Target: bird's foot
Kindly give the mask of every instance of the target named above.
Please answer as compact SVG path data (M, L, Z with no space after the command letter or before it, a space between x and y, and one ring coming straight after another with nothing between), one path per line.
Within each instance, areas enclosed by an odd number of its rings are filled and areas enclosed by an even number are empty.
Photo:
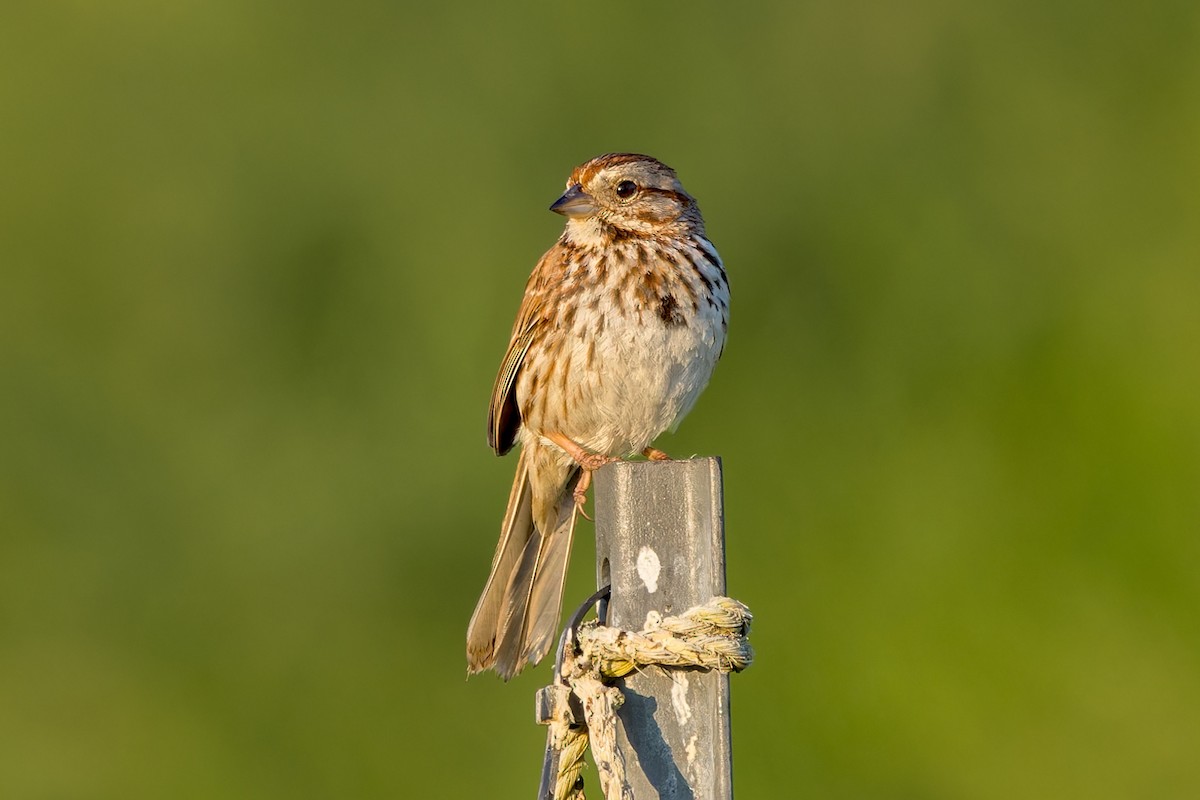
M591 472L620 459L603 454L590 452L566 436L560 433L545 433L544 437L558 446L570 456L572 460L586 472Z
M561 433L548 433L544 436L565 451L581 469L581 474L573 493L573 499L578 510L587 520L593 520L584 510L587 490L590 486L593 472L608 464L621 459L603 454L589 452L580 445Z
M585 453L581 457L574 459L588 474L606 465L620 460L619 458L593 453Z
M652 447L647 447L641 452L644 456L653 461L668 461L672 459L669 455L662 451Z

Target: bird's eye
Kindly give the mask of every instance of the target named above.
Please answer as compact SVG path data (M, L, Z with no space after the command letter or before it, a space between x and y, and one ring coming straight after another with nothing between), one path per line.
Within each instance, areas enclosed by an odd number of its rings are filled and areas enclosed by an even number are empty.
M628 199L636 193L638 188L634 182L628 180L624 180L619 183L616 188L616 193L619 198L624 199Z

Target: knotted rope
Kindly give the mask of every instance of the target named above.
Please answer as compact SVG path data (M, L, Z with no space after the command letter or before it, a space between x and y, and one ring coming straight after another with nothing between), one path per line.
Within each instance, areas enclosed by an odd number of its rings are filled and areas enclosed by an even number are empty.
M616 712L624 700L620 689L604 681L622 677L645 666L715 670L726 673L741 671L751 664L753 653L747 640L752 616L746 605L727 597L716 597L677 616L651 620L646 629L637 633L601 625L597 620L584 623L565 641L560 670L555 683L540 695L539 722L549 725L548 748L558 751L558 768L555 776L544 776L545 794L538 800L585 800L581 775L584 755L590 742L606 800L634 800L626 780L624 759L616 746ZM552 793L545 784L547 777L551 779Z

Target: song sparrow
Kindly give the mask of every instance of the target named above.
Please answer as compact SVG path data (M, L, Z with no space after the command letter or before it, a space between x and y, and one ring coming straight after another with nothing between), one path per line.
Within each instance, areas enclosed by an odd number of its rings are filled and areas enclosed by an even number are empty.
M594 470L617 458L641 453L656 460L668 457L650 446L659 434L678 425L704 389L723 350L727 332L729 289L721 260L706 234L699 208L668 166L643 154L605 154L573 170L565 193L550 208L568 218L563 235L538 263L531 276L492 392L487 442L501 456L519 440L522 448L491 572L467 631L467 657L471 673L494 667L505 680L546 655L560 619L563 588L576 515Z

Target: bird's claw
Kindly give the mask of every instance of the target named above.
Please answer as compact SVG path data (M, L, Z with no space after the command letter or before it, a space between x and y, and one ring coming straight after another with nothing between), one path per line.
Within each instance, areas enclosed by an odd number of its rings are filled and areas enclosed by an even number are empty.
M576 490L573 495L574 502L578 513L590 522L594 522L593 518L589 516L585 509L586 499L587 501L586 491L582 491Z
M584 509L587 498L587 490L590 485L593 471L585 466L582 467L580 476L573 493L573 498L578 512L586 519L593 521Z

